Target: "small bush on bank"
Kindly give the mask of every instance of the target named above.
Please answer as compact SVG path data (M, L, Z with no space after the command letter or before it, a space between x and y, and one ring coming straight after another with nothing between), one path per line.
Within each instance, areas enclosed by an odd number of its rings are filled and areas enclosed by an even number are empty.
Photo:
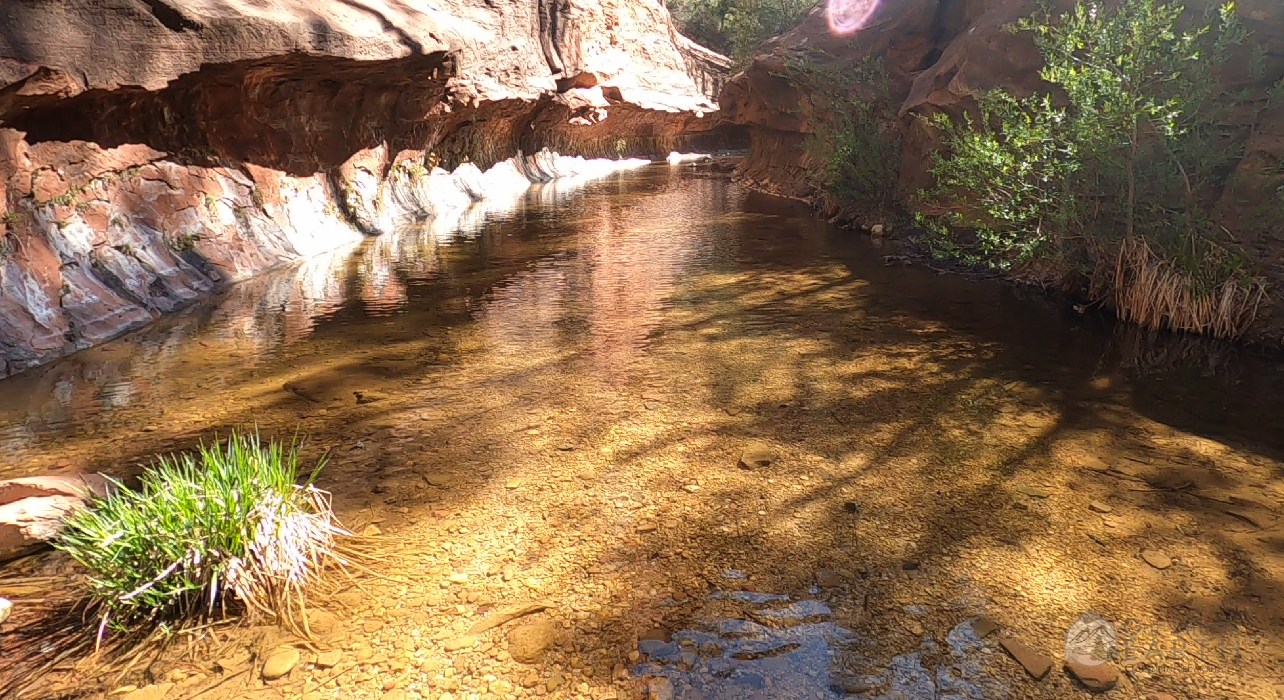
M137 491L118 486L111 495L70 518L56 545L87 569L91 597L101 611L100 637L107 628L128 629L139 624L169 618L201 617L229 610L291 622L302 613L308 591L329 563L341 563L338 538L346 534L334 520L328 494L312 485L323 464L315 466L300 485L300 463L296 445L262 441L259 436L234 433L223 445L203 445L197 453L160 457L144 471Z
M836 63L830 57L818 56L808 60L797 60L787 64L788 77L813 100L811 132L805 143L806 154L816 166L811 183L828 202L844 211L889 214L896 208L896 193L901 146L889 75L880 59Z
M1213 220L1216 197L1226 185L1252 122L1242 117L1271 108L1245 94L1224 92L1218 81L1231 49L1247 37L1230 2L1198 21L1186 16L1185 5L1157 0L1123 0L1115 4L1092 0L1056 17L1043 12L1018 23L1013 29L1031 33L1046 62L1040 75L1057 93L1023 100L999 90L981 96L974 113L957 118L936 114L931 123L941 131L945 148L933 162L937 189L922 194L924 202L941 215L927 220L936 250L1005 270L1028 265L1057 268L1080 277L1096 298L1111 303L1123 318L1151 327L1190 330L1226 337L1238 336L1252 323L1265 300L1264 285L1247 264L1234 239Z
M733 57L742 66L761 43L796 26L809 11L816 6L818 0L669 0L669 9L680 30L687 36L707 47Z

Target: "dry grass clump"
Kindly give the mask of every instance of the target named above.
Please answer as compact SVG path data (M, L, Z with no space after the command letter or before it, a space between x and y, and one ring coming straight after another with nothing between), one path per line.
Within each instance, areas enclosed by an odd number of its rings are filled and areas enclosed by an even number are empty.
M340 568L347 564L341 539L350 534L335 521L328 493L313 485L323 463L315 466L300 484L299 456L295 445L261 441L258 435L233 434L224 444L204 445L195 453L161 457L145 470L135 491L119 485L112 494L72 517L55 545L86 568L91 602L100 615L99 640L109 629L134 630L148 622L209 617L231 611L297 626L305 610L308 592L334 563Z
M1209 279L1209 271L1223 268L1207 259L1224 253L1216 248L1207 251L1199 274L1184 269L1172 261L1156 254L1144 238L1130 238L1122 241L1115 267L1114 282L1115 304L1120 318L1147 328L1189 331L1230 339L1239 338L1252 324L1268 296L1261 280L1232 272Z

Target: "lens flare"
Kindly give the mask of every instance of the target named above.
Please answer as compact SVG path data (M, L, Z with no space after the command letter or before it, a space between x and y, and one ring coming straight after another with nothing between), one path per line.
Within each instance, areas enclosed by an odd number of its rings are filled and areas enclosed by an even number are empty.
M864 28L871 18L879 4L879 0L827 0L826 14L830 30L836 34L852 34Z

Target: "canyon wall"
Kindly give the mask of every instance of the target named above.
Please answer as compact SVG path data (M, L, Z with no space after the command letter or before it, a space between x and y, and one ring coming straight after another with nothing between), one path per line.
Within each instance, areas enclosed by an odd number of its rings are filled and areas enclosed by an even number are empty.
M779 195L813 201L828 216L846 216L818 188L813 175L821 165L805 146L832 106L797 79L799 64L822 70L849 70L871 58L881 60L891 81L893 129L903 144L898 168L893 169L898 202L911 212L920 205L915 194L931 184L932 155L940 149L939 135L926 118L941 112L957 118L975 107L978 94L999 88L1022 98L1050 90L1038 75L1044 61L1029 35L1010 30L1013 23L1036 12L1042 3L1032 0L902 0L898 1L831 3L873 10L855 32L834 32L823 2L796 29L765 43L746 69L730 79L720 98L723 118L748 128L752 150L740 173L753 186ZM1244 141L1228 146L1243 151L1216 207L1222 224L1231 230L1253 230L1239 241L1278 295L1284 288L1284 230L1262 224L1262 207L1284 208L1284 112L1265 108L1231 129L1249 134ZM1236 13L1250 33L1243 52L1221 77L1227 91L1247 91L1264 106L1269 89L1284 78L1284 5L1275 0L1239 0ZM1284 304L1275 303L1271 316L1263 317L1259 335L1284 339ZM1192 11L1211 10L1220 5L1212 0L1189 0ZM1074 0L1046 2L1055 13L1074 7ZM1250 71L1249 57L1258 64Z
M551 155L544 148L593 157L650 156L717 138L712 100L727 63L677 34L661 0L311 0L29 0L0 4L0 377L104 340L255 273L504 191L583 170L583 162Z

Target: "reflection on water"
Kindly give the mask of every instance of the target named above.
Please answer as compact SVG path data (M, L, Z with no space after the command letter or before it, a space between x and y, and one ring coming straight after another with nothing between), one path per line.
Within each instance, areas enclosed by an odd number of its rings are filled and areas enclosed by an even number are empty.
M776 607L734 606L707 628L678 631L669 639L648 639L638 643L645 660L632 670L636 675L648 678L653 689L658 679L673 692L655 692L651 695L714 700L735 700L757 698L823 698L844 696L841 679L830 676L839 649L847 643L850 633L832 622L829 608L816 599L791 602L772 601ZM733 595L721 599L753 603Z
M1087 373L1131 375L1133 388L1167 418L1243 431L1252 427L1225 417L1232 405L1260 407L1278 402L1279 373L1270 362L1189 339L1152 340L1127 330L1112 332L1108 322L1078 315L1042 298L1023 299L1013 290L882 264L882 253L854 234L825 226L794 205L748 194L711 166L658 166L591 182L561 180L531 188L522 200L478 205L452 216L336 250L235 286L219 297L112 343L0 382L0 443L13 458L0 465L9 474L61 465L42 459L57 438L182 420L196 433L226 419L246 419L230 402L255 403L287 369L420 340L462 325L468 331L415 354L450 359L456 351L491 353L513 367L573 352L577 370L607 380L639 377L648 345L688 312L682 289L697 277L728 303L727 314L712 313L697 332L711 337L728 332L771 335L783 323L807 323L741 297L780 270L841 265L849 276L841 289L809 288L823 300L839 294L869 315L936 318L944 331L992 342L997 361L1019 368L1038 382L1077 392L1067 378ZM1174 393L1209 397L1203 402L1164 402Z
M970 619L959 623L946 634L944 645L925 635L916 648L893 656L884 664L876 660L887 656L877 641L859 638L855 633L835 623L829 605L815 598L794 599L787 595L736 590L714 592L704 616L708 622L673 634L639 640L640 661L631 671L645 682L651 698L669 697L681 700L821 699L858 696L871 700L960 700L1010 697L1011 692L991 647L977 634Z

